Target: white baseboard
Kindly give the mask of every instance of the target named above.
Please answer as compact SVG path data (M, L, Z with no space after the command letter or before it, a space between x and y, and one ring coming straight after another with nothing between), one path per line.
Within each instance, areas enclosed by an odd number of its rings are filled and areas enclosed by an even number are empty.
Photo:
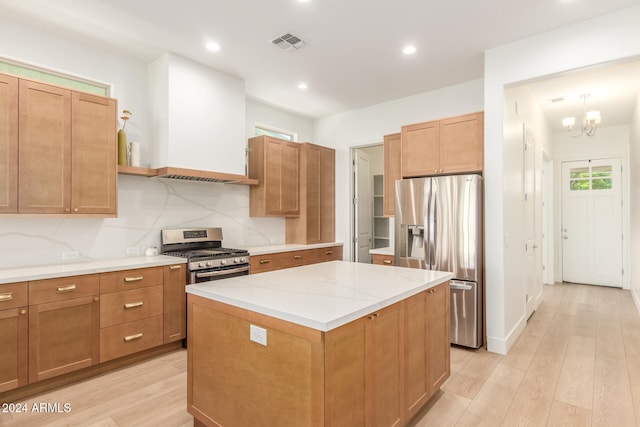
M525 328L527 323L525 317L523 316L512 329L509 333L506 338L487 337L487 351L496 353L504 355L507 355L508 352L515 343Z
M631 294L637 310L640 315L640 289L631 289Z

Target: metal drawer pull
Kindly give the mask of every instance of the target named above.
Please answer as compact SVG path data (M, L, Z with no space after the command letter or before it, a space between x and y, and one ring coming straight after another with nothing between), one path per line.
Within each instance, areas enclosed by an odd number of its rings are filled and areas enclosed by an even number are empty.
M9 301L13 299L12 292L7 293L1 294L0 295L0 302Z
M134 277L125 277L124 281L127 282L132 282L139 281L143 280L144 276L138 276Z
M332 255L333 253L333 251L326 251L325 254L328 255Z
M393 262L390 260L383 260L383 263L386 264L390 264Z
M379 313L375 313L373 314L368 316L368 319L371 320L377 319L379 317Z
M173 265L168 268L171 270L175 270L180 269L183 267L180 265Z
M72 292L76 290L77 286L74 284L70 285L58 287L57 288L57 293L61 293Z
M138 333L133 335L127 336L125 336L124 339L125 342L128 342L139 339L143 337L143 333Z
M124 304L124 308L127 309L139 307L144 305L143 301L138 301L140 302L126 303Z
M302 257L302 255L296 255L295 254L294 259L301 259Z
M268 259L262 259L264 260L260 260L259 263L261 264L265 264L270 262L270 260Z

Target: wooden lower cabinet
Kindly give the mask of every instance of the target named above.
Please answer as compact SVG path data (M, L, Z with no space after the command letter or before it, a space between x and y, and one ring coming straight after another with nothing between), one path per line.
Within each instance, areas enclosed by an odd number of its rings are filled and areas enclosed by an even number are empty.
M0 392L7 396L21 396L37 382L88 368L85 372L100 371L99 363L147 350L151 353L180 347L180 343L170 344L186 337L186 279L185 264L172 265L48 279L0 285ZM34 385L39 392L56 386L56 381ZM72 381L75 376L88 374L81 372L63 378L61 383ZM118 363L127 363L125 358Z
M449 351L448 282L436 287L358 319L328 332L322 332L194 295L188 295L188 319L189 325L187 407L197 423L230 427L252 425L357 427L362 426L406 426L449 376ZM249 339L251 324L266 329L268 346L264 346ZM242 401L242 410L237 410L237 403ZM211 324L225 326L211 329Z
M250 257L251 274L259 273L293 267L335 260L342 260L343 256L343 245L290 251L278 252L260 255L254 255Z
M450 372L449 295L449 286L446 282L412 297L405 301L405 329L404 379L405 410L408 418L413 417L440 387L449 376Z
M391 266L395 265L395 257L392 255L376 254L372 254L372 264L385 265Z
M99 330L100 320L98 275L77 276L59 279L51 279L29 282L29 383L42 380L90 366L99 362Z
M27 282L11 284L0 285L0 393L28 384L28 331Z
M163 267L164 297L164 307L163 314L164 318L163 339L164 344L186 338L186 266L182 264L175 265L167 266Z

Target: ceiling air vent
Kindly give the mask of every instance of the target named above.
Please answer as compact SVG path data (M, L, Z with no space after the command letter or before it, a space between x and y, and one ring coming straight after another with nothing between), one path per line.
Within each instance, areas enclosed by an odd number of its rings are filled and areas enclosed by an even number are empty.
M289 33L286 33L270 41L275 45L279 47L284 50L299 49L305 46L305 42L299 38Z

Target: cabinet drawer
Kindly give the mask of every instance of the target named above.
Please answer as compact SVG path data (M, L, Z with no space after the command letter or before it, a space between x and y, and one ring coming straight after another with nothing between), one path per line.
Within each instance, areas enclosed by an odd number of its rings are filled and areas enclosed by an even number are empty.
M163 286L155 286L153 287L142 288L125 291L110 293L102 295L100 299L100 326L103 328L123 323L163 314Z
M253 274L275 270L285 268L283 264L285 260L284 253L272 253L270 254L259 255L251 256L250 258L251 274Z
M28 286L29 300L29 305L34 305L44 303L67 300L96 295L99 293L99 276L96 274L88 275L74 276L61 278L30 281Z
M309 250L303 250L284 252L282 254L283 261L282 259L283 268L287 268L311 264L318 262L317 257L318 255L315 249L311 249Z
M163 284L163 272L161 266L141 269L134 269L100 274L100 294L146 287L157 286Z
M322 262L336 260L343 260L343 246L339 245L340 246L334 246L322 248L319 248L315 250L317 252L316 257L316 262Z
M22 282L20 283L16 283L0 285L0 310L26 306L28 305L28 299L27 282Z
M102 362L134 353L163 344L163 316L156 316L109 327L100 330L100 362Z
M395 265L395 258L393 255L373 254L373 264L386 265L391 266Z

